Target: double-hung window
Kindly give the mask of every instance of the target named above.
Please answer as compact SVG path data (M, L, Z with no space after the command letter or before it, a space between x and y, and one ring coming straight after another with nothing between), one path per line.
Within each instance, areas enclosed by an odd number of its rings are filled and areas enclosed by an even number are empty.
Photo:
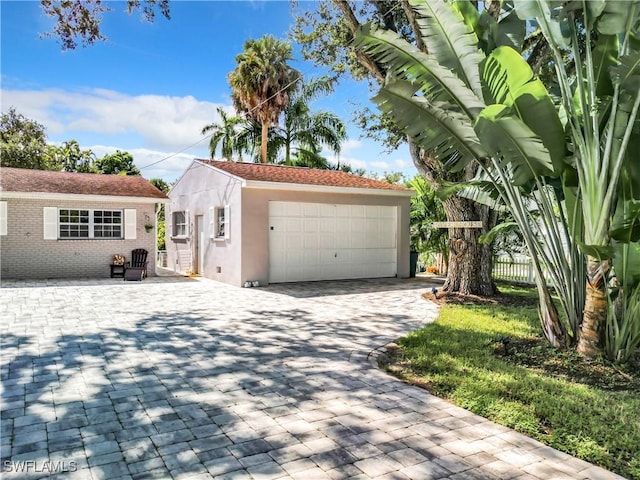
M211 238L218 240L230 239L230 228L229 213L230 209L228 205L226 206L220 206L212 207L210 211L211 219L210 226Z
M185 211L177 211L172 213L173 227L172 236L177 237L182 237L187 236L187 217Z
M122 210L100 210L78 209L59 209L58 214L58 218L59 238L64 239L119 239L123 238L123 214Z

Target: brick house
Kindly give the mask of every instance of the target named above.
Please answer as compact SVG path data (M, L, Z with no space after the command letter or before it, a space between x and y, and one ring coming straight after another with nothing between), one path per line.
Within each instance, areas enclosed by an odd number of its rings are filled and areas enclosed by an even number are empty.
M166 243L168 267L179 273L194 273L238 286L248 281L257 281L261 284L318 280L388 277L408 277L410 240L409 223L410 199L414 192L404 187L337 171L275 165L207 160L194 160L168 193L171 202L166 207Z
M0 273L3 278L34 278L109 277L112 258L116 254L124 255L129 261L132 249L143 248L149 252L148 275L155 275L156 239L156 204L167 202L167 196L142 177L45 171L2 167L0 171Z

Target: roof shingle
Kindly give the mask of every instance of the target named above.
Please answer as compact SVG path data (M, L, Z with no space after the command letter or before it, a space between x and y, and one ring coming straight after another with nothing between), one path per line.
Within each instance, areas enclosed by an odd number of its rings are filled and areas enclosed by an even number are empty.
M209 160L197 160L205 164L217 168L245 180L296 184L339 187L373 189L411 191L406 187L364 177L340 171L315 169L303 167L295 167L278 165Z
M166 199L166 195L141 176L129 176L48 171L3 167L0 171L0 192L20 192L95 195L120 196Z

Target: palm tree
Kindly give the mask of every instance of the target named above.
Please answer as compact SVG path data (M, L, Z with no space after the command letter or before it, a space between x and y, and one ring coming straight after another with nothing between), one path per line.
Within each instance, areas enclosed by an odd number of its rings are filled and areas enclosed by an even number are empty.
M269 141L273 148L273 153L276 157L284 149L283 163L290 165L298 165L316 168L330 168L327 160L320 155L323 145L336 154L340 154L342 142L347 139L346 127L337 115L325 111L313 112L309 103L321 94L326 94L332 91L332 81L324 77L303 84L299 84L283 112L283 127L275 126L272 130Z
M228 80L232 89L232 100L237 111L245 113L249 119L257 120L261 125L261 162L266 163L268 158L267 153L269 127L278 121L281 112L285 109L289 99L289 94L294 88L301 74L286 63L292 59L292 49L289 43L278 40L272 36L267 35L257 40L249 40L244 44L245 51L236 56L237 67L228 76Z
M201 132L203 136L209 134L211 135L209 146L211 158L215 158L215 153L219 144L221 144L221 157L227 160L231 160L234 153L237 149L238 132L238 128L243 119L236 116L230 116L222 107L217 107L217 111L220 118L220 123L212 123L204 127Z

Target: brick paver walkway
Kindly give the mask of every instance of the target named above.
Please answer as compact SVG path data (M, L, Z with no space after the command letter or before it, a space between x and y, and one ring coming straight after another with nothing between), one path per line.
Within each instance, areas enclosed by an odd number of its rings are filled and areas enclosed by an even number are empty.
M4 282L0 291L2 403L1 450L3 478L39 478L58 471L58 478L99 479L133 478L328 479L354 478L399 479L611 479L620 477L552 449L401 382L372 367L367 358L371 350L435 318L435 307L420 298L424 283L392 280L321 283L241 289L210 281L175 278L151 278L139 284L112 280L53 282Z

